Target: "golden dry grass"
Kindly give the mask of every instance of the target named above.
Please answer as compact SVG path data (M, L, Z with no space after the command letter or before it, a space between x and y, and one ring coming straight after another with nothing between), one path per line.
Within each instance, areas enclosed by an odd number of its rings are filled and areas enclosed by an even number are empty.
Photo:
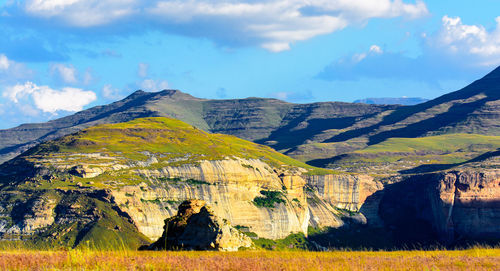
M86 251L82 250L64 251L42 251L18 250L0 251L0 270L274 270L438 270L500 270L500 249L485 249L481 248L457 251L407 251L385 252L276 252L256 251L234 252L164 252L106 251Z

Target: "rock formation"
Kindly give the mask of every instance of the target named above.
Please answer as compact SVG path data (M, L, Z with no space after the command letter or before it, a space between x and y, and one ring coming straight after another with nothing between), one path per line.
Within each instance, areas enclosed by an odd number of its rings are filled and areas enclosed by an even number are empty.
M500 174L499 170L477 170L472 171L469 169L410 176L399 182L386 187L379 211L387 227L394 229L401 240L418 238L428 241L434 241L439 240L447 244L454 244L469 240L500 240Z
M496 237L500 231L498 197L498 164L493 162L429 174L404 175L390 179L365 175L336 172L312 167L276 152L270 148L226 135L209 134L179 121L165 118L146 118L118 124L97 126L38 146L0 166L0 240L45 240L74 247L98 240L106 233L116 237L118 244L121 236L131 241L130 247L156 240L164 234L164 219L176 215L178 203L192 199L203 200L218 217L259 237L271 239L282 239L293 233L308 234L308 226L337 228L356 223L371 227L384 227L398 236L412 235L415 242L426 239L454 240L468 238Z
M162 250L164 249L171 250L207 250L230 251L236 251L240 248L250 248L253 244L250 238L233 227L224 219L216 215L204 201L198 200L185 201L179 205L177 215L166 219L165 222L163 235L157 241L146 249Z

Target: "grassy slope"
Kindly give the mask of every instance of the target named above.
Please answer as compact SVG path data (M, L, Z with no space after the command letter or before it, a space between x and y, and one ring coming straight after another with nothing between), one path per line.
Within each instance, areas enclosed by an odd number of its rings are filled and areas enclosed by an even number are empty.
M418 166L425 164L453 164L465 162L487 152L497 150L500 146L500 136L492 136L473 134L447 134L443 135L416 138L391 138L377 144L369 146L361 150L354 151L335 160L334 164L338 169L347 168L357 168L360 170L384 171L391 172ZM378 169L369 169L370 166L378 166Z
M392 138L378 144L370 146L362 150L356 151L356 153L363 153L402 152L415 152L419 151L438 152L455 152L461 150L466 150L472 148L491 148L493 149L500 148L500 136L490 136L474 134L447 134L445 135L433 136L418 138Z
M320 174L335 173L332 171L316 168L279 153L269 147L253 143L230 135L214 134L208 133L178 120L161 117L142 118L123 123L101 125L89 128L75 134L67 136L57 140L44 143L25 154L36 158L40 155L83 153L101 153L113 156L118 156L133 160L146 160L145 151L155 154L161 154L159 160L164 165L177 165L181 163L195 163L200 160L217 160L229 157L238 157L250 159L260 159L275 167L285 166L300 167L308 169L310 174ZM186 157L186 154L190 157L180 162L171 160L177 158Z

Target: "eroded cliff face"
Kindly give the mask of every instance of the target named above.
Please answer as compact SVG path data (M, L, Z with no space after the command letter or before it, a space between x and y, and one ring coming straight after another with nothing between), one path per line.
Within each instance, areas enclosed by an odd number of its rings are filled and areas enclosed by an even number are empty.
M294 184L287 187L282 180L292 178L284 173L278 174L265 163L258 160L248 160L242 159L232 160L228 159L220 161L202 161L197 165L185 165L178 167L168 167L152 170L141 169L136 172L149 180L149 184L145 182L137 186L124 186L118 189L114 189L112 193L120 209L130 215L140 231L153 240L161 236L164 219L175 214L177 206L180 202L190 199L198 199L206 201L214 210L217 214L226 219L233 225L238 225L247 227L253 232L262 237L275 239L284 237L294 232L302 232L307 233L309 215L305 198L300 192L303 188L304 182L300 176L293 176L294 181L301 185ZM263 191L281 191L285 197L285 203L279 204L272 208L265 208L254 205L253 201Z
M333 175L314 176L306 176L307 182L318 193L319 197L335 207L352 211L359 211L368 196L383 188L381 183L374 181L373 177L367 175L343 174Z
M86 238L78 237L80 232L92 232L97 229L120 235L126 230L134 236L134 245L161 238L165 219L175 215L178 205L185 200L196 199L206 201L219 216L233 226L241 226L261 237L274 239L283 238L292 233L301 232L307 234L307 227L343 227L346 217L359 223L389 229L397 240L419 241L424 240L439 240L450 243L464 239L499 238L500 226L500 175L499 170L462 169L453 171L407 176L384 185L368 176L351 174L308 176L301 169L275 168L257 159L233 158L213 161L204 160L197 163L165 167L139 166L129 167L91 166L67 167L77 179L73 180L70 175L60 175L38 168L51 183L66 183L65 189L38 188L29 190L26 186L40 186L36 178L29 178L22 182L23 189L2 192L0 203L0 236L5 240L15 240L32 236L44 236L64 243L81 244ZM260 191L278 191L284 199L271 208L257 205L255 199L264 195ZM121 172L125 170L137 184L113 179L113 172ZM97 176L85 178L91 172L100 172ZM93 184L97 177L102 181L99 185Z
M492 170L479 172L475 171L455 171L446 173L442 176L438 186L439 199L436 205L436 212L442 212L436 215L436 227L440 233L445 235L450 239L463 237L500 237L500 170Z
M228 220L233 225L245 226L260 237L275 239L285 237L291 233L300 232L307 234L307 226L320 227L329 226L338 227L343 224L341 217L345 215L342 211L348 207L357 208L351 211L358 211L367 196L379 189L380 185L367 176L346 175L306 176L299 171L292 172L272 169L266 164L258 160L240 160L204 161L197 165L164 168L155 170L140 170L136 173L155 179L160 178L167 181L155 181L150 185L144 183L132 186L126 186L113 190L113 195L120 208L131 216L140 231L153 240L161 237L164 218L175 214L177 205L184 200L199 199L206 201L218 215ZM253 201L263 190L282 191L286 201L271 208L258 207ZM176 177L187 181L174 181ZM325 186L329 187L325 193ZM199 180L194 182L188 180Z
M415 235L420 235L421 239L438 240L450 244L464 240L500 239L500 174L500 170L492 169L475 170L465 169L463 170L417 175L408 177L399 183L394 184L387 187L380 206L380 213L386 225L401 234L411 235L413 230ZM409 236L401 236L402 239Z
M346 215L341 209L358 211L368 194L378 189L377 183L367 176L343 175L306 176L300 168L274 168L257 159L230 158L213 161L203 160L193 164L183 164L179 166L154 167L154 159L150 159L143 166L112 165L106 157L93 155L106 162L71 166L65 160L45 158L38 167L41 173L44 165L51 164L60 171L69 171L71 175L83 179L77 183L72 176L65 175L63 181L57 174L44 176L52 183L62 182L73 183L65 193L84 193L95 190L94 178L105 178L109 195L108 201L137 228L137 231L152 240L158 239L163 233L164 219L174 215L180 202L192 199L205 200L215 212L234 226L242 226L261 237L273 239L283 238L292 233L302 232L307 234L308 226L319 227L329 226L336 227L343 225L341 217ZM28 235L39 233L62 221L67 222L91 223L92 219L99 219L98 215L85 220L73 218L68 214L80 212L87 207L74 203L62 202L56 198L44 196L29 200L31 204L18 212L24 213L13 223L2 223L0 233ZM254 199L262 196L261 191L279 191L283 196L284 201L271 208L256 205ZM124 172L143 181L137 184L130 184L113 179L113 172ZM38 182L29 178L25 183ZM63 215L54 210L66 210ZM10 216L7 211L3 216Z
M308 187L308 201L311 214L310 224L314 227L341 227L344 223L341 218L347 214L351 217L355 215L358 222L364 224L378 225L378 201L369 204L365 204L368 197L372 196L376 192L383 189L383 185L372 177L367 175L345 174L340 174L336 175L306 176Z

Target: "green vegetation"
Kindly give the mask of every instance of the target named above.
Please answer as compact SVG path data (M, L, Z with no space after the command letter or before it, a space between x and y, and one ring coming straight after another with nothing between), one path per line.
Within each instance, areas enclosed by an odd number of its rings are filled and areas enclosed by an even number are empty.
M148 238L138 231L136 226L132 224L129 220L128 216L123 215L119 209L111 203L106 201L105 195L99 195L98 192L80 193L66 193L54 190L40 191L33 191L21 192L3 200L10 202L13 208L26 208L29 201L26 199L39 198L49 199L58 203L58 208L66 211L59 214L59 216L65 217L66 223L54 223L42 231L33 234L28 236L23 236L21 243L0 241L0 246L5 245L14 245L26 248L39 249L67 249L80 248L103 249L111 250L118 249L136 249L140 246L151 242ZM3 238L7 240L12 239L16 240L19 236L6 234ZM15 216L11 219L17 219Z
M280 251L285 250L308 250L308 243L307 239L303 233L297 233L295 234L291 234L284 239L270 240L272 239L261 238L253 240L256 247L268 250L276 250Z
M204 181L192 179L184 179L176 177L172 178L165 177L161 177L157 179L164 182L166 182L176 184L180 184L184 183L190 185L211 185L213 184L205 181Z
M301 167L309 170L309 174L331 174L336 172L329 170L316 168L277 152L269 147L253 143L233 136L218 134L213 134L205 132L178 120L162 117L153 117L135 119L126 123L98 125L64 137L60 139L43 143L27 152L24 157L37 157L55 154L61 156L96 153L119 160L143 161L148 167L175 166L186 164L195 164L202 160L220 160L230 157L238 157L248 159L259 159L274 167ZM90 164L97 161L105 161L104 158L92 158L81 156L77 157ZM157 162L148 162L149 155L153 155L157 158ZM75 163L75 160L68 160L68 163Z
M269 191L263 190L259 192L264 196L262 197L258 197L254 198L253 202L257 207L268 208L274 208L276 204L285 203L282 192L278 191Z
M146 200L141 198L141 200L140 198L141 202L145 203L149 203L160 204L163 202L157 198L153 200Z
M447 153L461 151L486 150L492 150L500 148L500 136L490 136L475 134L448 134L444 135L432 136L417 138L392 138L377 144L369 146L361 150L356 151L355 153L373 153L396 152L432 152Z
M342 170L367 173L373 175L380 174L395 173L402 170L409 170L414 168L418 171L417 167L422 165L445 164L459 164L475 158L483 154L500 148L500 136L490 136L475 134L444 134L446 135L431 136L419 138L391 138L379 143L338 157L329 166Z

